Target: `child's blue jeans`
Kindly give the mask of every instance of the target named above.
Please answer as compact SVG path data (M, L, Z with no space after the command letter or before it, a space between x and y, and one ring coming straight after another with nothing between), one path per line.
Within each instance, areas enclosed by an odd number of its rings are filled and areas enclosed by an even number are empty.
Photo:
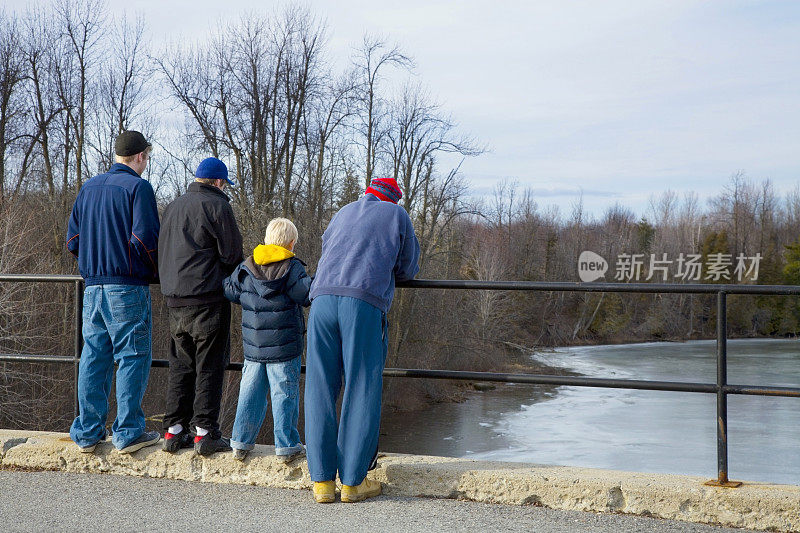
M255 442L266 415L268 399L267 395L271 395L274 429L275 455L290 455L303 450L297 427L299 415L299 382L301 366L301 360L299 356L291 360L277 363L259 363L245 360L243 368L236 414L231 441L231 445L233 449L250 450L254 448Z

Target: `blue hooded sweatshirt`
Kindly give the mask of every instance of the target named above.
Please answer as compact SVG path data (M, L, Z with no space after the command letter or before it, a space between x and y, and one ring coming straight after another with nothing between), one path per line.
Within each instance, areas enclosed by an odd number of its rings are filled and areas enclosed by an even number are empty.
M117 163L112 166L107 173L96 176L85 182L78 193L68 224L67 249L78 258L79 270L87 285L110 284L145 285L158 280L157 244L160 227L156 202L152 186L127 165Z
M410 217L402 207L390 202L382 201L372 194L365 194L362 198L345 206L336 213L324 233L322 239L322 252L310 293L311 300L320 295L350 296L364 301L387 313L391 305L396 281L411 280L418 273L420 249Z

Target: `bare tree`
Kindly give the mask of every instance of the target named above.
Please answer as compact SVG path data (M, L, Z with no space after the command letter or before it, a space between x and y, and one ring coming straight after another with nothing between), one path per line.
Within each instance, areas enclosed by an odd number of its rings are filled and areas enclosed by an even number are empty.
M337 79L328 78L324 82L317 99L306 108L302 124L303 132L302 141L305 147L306 161L306 186L305 201L308 212L309 233L313 235L321 234L328 209L333 208L332 201L335 195L335 184L337 176L343 171L341 159L348 149L342 135L338 135L355 113L355 84L351 75L345 75Z
M413 68L413 60L401 52L398 46L391 46L382 38L367 34L357 50L353 61L359 81L359 98L361 105L360 113L362 142L365 153L365 161L364 174L365 184L369 184L373 176L375 169L378 152L378 147L383 137L383 122L387 112L384 107L384 100L379 93L379 84L387 67L395 67L409 69Z
M237 165L247 165L241 172L241 178L247 182L245 188L251 201L260 206L270 205L275 191L278 165L274 161L280 154L274 129L280 124L277 118L279 91L279 81L283 54L286 53L284 40L275 40L271 22L265 18L252 15L242 19L238 25L228 29L232 49L225 51L223 42L217 45L221 57L230 54L228 68L232 82L227 86L235 105L224 116L225 129L229 143L237 158ZM225 99L221 99L220 104L225 103ZM220 94L225 92L221 87Z
M151 72L146 46L144 42L145 22L141 15L131 20L124 14L110 33L111 38L115 45L109 52L103 71L98 73L99 89L94 109L94 122L90 145L95 152L97 171L102 172L114 162L113 142L117 135L127 129L144 130L147 121L145 104L149 101L149 80Z
M310 96L320 90L319 85L321 81L319 66L321 47L324 40L325 29L307 10L290 10L284 16L285 32L289 37L291 43L289 47L290 53L284 56L286 62L283 75L284 96L286 103L286 116L285 143L287 147L286 161L283 171L283 184L282 215L287 216L294 214L293 190L293 180L303 118Z
M91 102L91 92L90 92L92 69L97 56L97 47L103 35L107 7L104 0L60 0L54 7L60 20L64 38L69 45L76 63L77 70L75 79L69 80L76 88L76 101L65 102L70 115L74 113L72 122L75 139L75 172L77 188L81 185L86 171L84 167L87 111Z
M51 199L55 198L56 191L50 128L54 119L64 110L57 97L55 80L53 78L55 58L53 54L55 45L52 18L42 8L33 8L25 17L25 43L23 56L26 61L29 98L36 132L40 147L46 186Z
M391 161L393 176L398 182L404 192L403 204L407 211L412 212L419 193L430 179L436 156L444 152L452 152L467 156L479 155L483 150L475 146L470 138L456 136L454 123L441 113L440 106L432 101L426 91L418 84L405 86L398 101L393 104L385 139L386 150Z
M21 101L20 93L25 76L20 30L17 18L0 9L0 199L4 199L7 185L7 157L11 155L11 151L26 135L23 124L24 107ZM31 150L26 150L25 163L28 159Z
M180 102L189 114L199 134L202 144L214 157L219 156L218 138L217 108L214 104L217 91L214 86L215 74L210 66L208 51L195 46L184 48L172 47L154 59L159 69L171 90L172 96Z

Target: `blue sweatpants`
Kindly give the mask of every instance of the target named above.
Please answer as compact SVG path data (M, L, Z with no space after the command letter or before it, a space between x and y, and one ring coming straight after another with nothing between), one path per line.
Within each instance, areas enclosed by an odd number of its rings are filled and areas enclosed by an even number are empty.
M344 296L322 295L313 300L309 318L307 360L305 387L305 431L308 463L311 479L315 481L335 480L337 472L342 483L353 486L359 485L374 464L377 454L381 408L382 376L388 345L388 328L385 314L379 309L359 299ZM340 418L337 422L336 402L344 380L344 387Z

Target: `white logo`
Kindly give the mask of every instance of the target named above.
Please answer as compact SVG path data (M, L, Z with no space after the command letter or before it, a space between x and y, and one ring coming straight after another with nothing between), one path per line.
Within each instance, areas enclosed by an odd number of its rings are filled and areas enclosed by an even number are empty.
M581 281L586 282L591 282L603 277L608 269L608 263L603 257L591 251L583 251L580 255L578 261L578 271Z

